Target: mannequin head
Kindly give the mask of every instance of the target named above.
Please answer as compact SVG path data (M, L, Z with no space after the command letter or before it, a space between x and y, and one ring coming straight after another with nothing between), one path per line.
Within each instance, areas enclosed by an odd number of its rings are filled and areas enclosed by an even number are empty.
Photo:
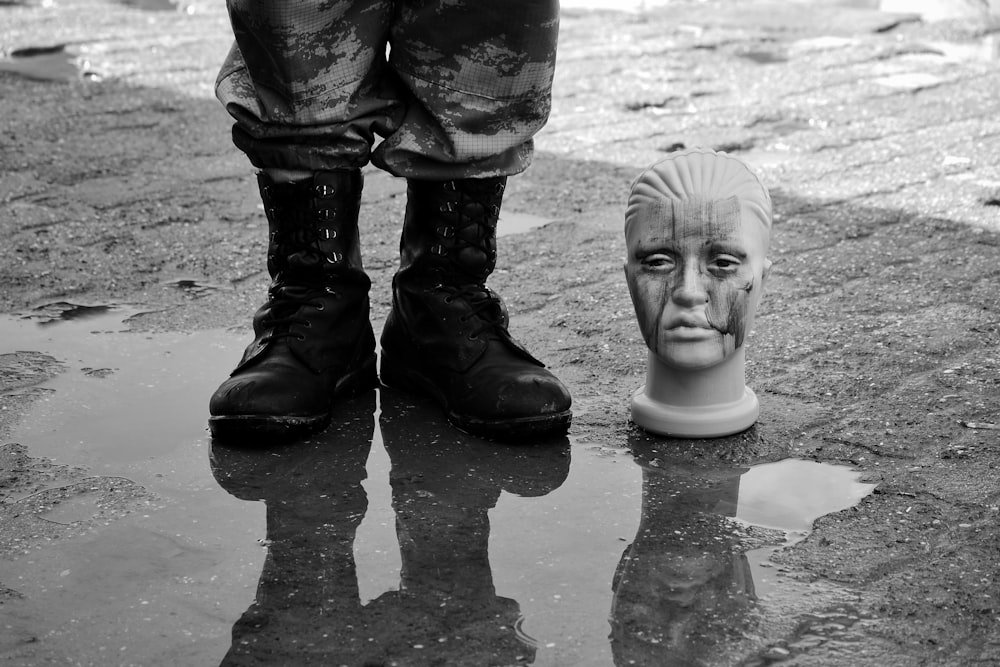
M771 262L766 258L771 226L771 203L767 190L743 162L724 153L701 149L678 152L651 166L634 181L629 196L625 227L627 254L625 273L642 334L649 349L669 367L694 370L711 367L731 357L743 344L752 324Z

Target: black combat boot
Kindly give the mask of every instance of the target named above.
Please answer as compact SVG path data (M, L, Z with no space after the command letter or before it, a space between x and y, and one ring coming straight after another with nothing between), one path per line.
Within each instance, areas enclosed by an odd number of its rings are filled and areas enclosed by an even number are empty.
M211 397L209 425L213 436L224 440L296 437L323 429L328 423L334 401L377 386L374 337L369 318L369 279L362 269L357 224L363 180L359 170L316 172L309 180L279 184L263 173L257 177L269 225L267 268L272 278L267 301L252 318L255 337L231 375Z
M382 352L381 379L385 385L431 397L444 407L451 422L470 433L502 439L547 435L565 432L571 421L571 398L565 386L507 332L508 315L501 298L484 285L496 263L496 226L506 178L445 181L408 181L407 205L401 242L401 266L393 280L393 303L381 339Z

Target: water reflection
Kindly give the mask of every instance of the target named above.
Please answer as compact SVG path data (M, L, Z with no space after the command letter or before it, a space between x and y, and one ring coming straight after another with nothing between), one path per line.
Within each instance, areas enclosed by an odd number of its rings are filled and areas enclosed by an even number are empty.
M752 613L776 596L785 598L780 603L809 594L789 581L776 582L768 559L776 550L806 538L817 518L853 506L872 491L875 485L858 482L860 474L847 467L794 459L747 467L731 466L672 450L669 442L640 435L629 439L629 448L642 471L642 511L635 539L624 553L613 578L614 597L611 612L611 642L615 665L691 665L726 664L732 656L753 652L753 633L760 616ZM756 526L784 536L765 538L765 545L750 549L741 526ZM818 644L783 649L786 658Z
M230 493L244 500L263 500L267 506L267 536L269 551L259 583L257 600L234 626L232 646L222 664L393 664L531 664L536 653L532 642L515 631L521 610L517 601L496 595L489 558L490 512L503 490L522 497L543 496L561 485L570 469L568 440L529 447L505 447L459 433L438 417L436 409L383 390L378 425L392 465L389 474L401 562L398 587L363 604L359 592L354 539L369 504L364 490L365 466L374 435L375 392L346 405L336 420L343 425L311 440L276 449L255 450L232 448L213 442L211 462L217 482Z
M605 442L572 441L572 467L566 441L543 447L504 448L460 434L430 410L386 391L343 406L342 428L287 447L247 451L212 445L212 471L205 463L205 400L242 341L230 331L134 333L123 322L140 312L135 307L59 302L13 317L0 317L0 379L9 378L8 388L31 387L50 375L7 439L29 446L31 454L86 468L93 477L40 479L45 494L6 496L0 518L35 521L39 527L10 524L25 547L0 559L0 583L19 591L1 607L19 634L45 639L19 645L24 664L66 661L107 665L107 646L120 647L116 664L167 664L257 664L362 663L530 664L543 667L712 662L731 664L738 655L816 657L857 619L857 594L829 581L782 572L768 562L775 550L808 534L816 517L853 505L870 490L852 469L795 459L744 468L729 462L754 460L753 439L732 438L713 444L644 438L636 431ZM124 513L108 517L102 493L113 486ZM17 407L19 389L0 396L0 404ZM122 477L140 493L122 494ZM0 654L8 646L0 627Z
M641 434L629 439L629 451L642 477L641 515L634 537L615 567L584 568L588 581L570 575L571 589L551 587L571 562L525 561L521 575L536 587L498 596L491 550L498 574L510 578L510 549L531 550L527 543L510 544L511 509L497 506L502 492L522 498L516 517L522 534L555 533L565 538L575 530L607 531L604 524L581 526L587 514L578 502L563 520L550 514L552 505L534 506L540 496L559 497L570 470L569 441L524 447L502 446L459 433L439 417L437 409L384 389L344 405L335 421L339 426L308 441L261 449L212 445L211 467L218 483L235 498L266 503L268 552L254 603L233 626L232 644L222 664L393 664L546 665L555 664L618 665L724 665L735 656L755 654L762 614L778 611L794 596L822 603L816 595L774 578L767 560L776 549L805 537L816 517L851 506L872 489L849 468L796 460L746 467L730 465L707 452L671 450L670 443ZM367 475L388 477L399 560L398 576L372 596L362 595L359 573L377 555L357 537L369 508ZM534 596L546 597L545 588L563 591L555 599L591 585L600 580L610 592L610 631L581 635L582 617L557 630L545 621L554 608L538 608ZM372 466L369 454L380 439L388 458L388 467ZM613 483L588 477L592 505ZM491 545L491 515L501 529ZM600 614L597 608L581 608L583 616ZM560 655L551 652L560 640L566 647ZM545 626L540 642L529 636ZM572 559L563 543L556 552Z
M611 642L615 665L701 665L718 660L730 653L745 631L754 594L752 573L731 519L736 513L741 475L749 468L708 467L683 460L665 460L646 439L633 439L629 444L643 475L642 513L635 539L624 553L613 580L614 598L611 613Z

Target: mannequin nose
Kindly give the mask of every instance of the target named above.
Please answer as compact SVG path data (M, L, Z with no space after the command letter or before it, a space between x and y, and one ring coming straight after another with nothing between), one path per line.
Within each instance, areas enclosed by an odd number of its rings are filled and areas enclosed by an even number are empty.
M708 291L705 286L705 277L697 266L688 264L680 275L679 280L672 293L672 300L677 304L682 306L691 307L707 303L709 299Z

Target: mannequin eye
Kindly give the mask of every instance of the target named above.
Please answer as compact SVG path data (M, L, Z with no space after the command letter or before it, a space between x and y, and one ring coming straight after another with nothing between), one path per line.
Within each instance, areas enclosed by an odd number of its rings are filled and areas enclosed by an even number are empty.
M644 268L658 270L669 270L673 268L675 264L674 260L669 254L661 253L654 253L644 257L641 261Z
M711 260L708 267L712 272L725 274L734 273L742 264L740 260L732 255L715 255Z

